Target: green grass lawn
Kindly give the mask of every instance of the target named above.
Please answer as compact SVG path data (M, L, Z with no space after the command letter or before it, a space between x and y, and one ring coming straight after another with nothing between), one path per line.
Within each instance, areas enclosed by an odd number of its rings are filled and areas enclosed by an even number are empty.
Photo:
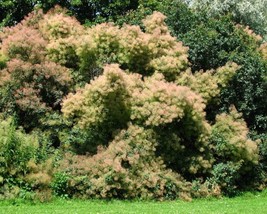
M193 200L192 202L176 201L159 202L147 201L120 201L116 200L112 201L88 200L89 201L73 200L64 200L58 199L48 203L38 203L34 204L29 202L23 202L1 201L0 204L0 213L5 214L16 213L21 214L50 213L75 214L98 213L112 213L116 214L123 213L151 213L155 214L182 213L188 214L193 213L199 214L212 213L225 214L232 213L241 214L245 213L254 214L267 214L267 191L255 194L249 193L233 198L211 199L207 199Z

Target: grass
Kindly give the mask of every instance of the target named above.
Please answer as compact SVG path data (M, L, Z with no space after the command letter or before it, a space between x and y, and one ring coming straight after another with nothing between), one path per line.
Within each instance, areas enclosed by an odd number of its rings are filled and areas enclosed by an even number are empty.
M0 213L3 214L12 214L10 213L25 214L45 213L54 214L76 214L99 213L112 213L117 214L124 213L128 213L132 214L139 213L168 214L176 213L181 214L206 214L204 213L211 214L244 214L248 213L257 214L267 214L267 191L260 193L247 193L241 196L233 198L211 199L203 199L193 200L192 202L176 201L157 202L149 201L123 201L115 200L111 201L91 200L84 201L80 200L68 200L58 199L48 203L34 203L18 201L0 201Z

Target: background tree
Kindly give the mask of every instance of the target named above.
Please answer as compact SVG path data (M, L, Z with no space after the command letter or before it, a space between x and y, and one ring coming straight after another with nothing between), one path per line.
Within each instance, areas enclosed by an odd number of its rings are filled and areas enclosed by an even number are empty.
M0 5L0 14L1 26L10 26L19 23L26 15L35 9L42 9L46 12L52 8L56 5L58 5L67 9L71 15L75 16L81 23L90 22L102 22L107 21L110 19L115 20L117 16L123 15L130 10L134 10L138 7L139 3L137 0L129 0L123 1L117 0L113 1L105 0L77 0L73 1L55 0L43 1L45 0L22 0L18 1L10 0L3 0Z
M0 6L0 27L6 26L10 26L19 23L28 13L32 12L33 9L37 1L33 0L24 0L20 1L10 0L2 0Z
M220 0L213 1L207 0L193 0L189 1L189 5L194 9L203 11L210 17L217 17L228 14L231 14L235 22L243 25L248 26L252 29L258 34L263 35L261 36L266 37L267 31L267 1L265 0L236 0L238 1Z

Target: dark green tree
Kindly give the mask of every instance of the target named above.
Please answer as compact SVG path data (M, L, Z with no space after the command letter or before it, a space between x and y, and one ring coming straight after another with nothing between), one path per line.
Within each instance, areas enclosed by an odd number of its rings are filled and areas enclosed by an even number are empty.
M6 26L13 25L21 21L24 17L25 16L32 11L34 7L37 3L39 1L33 0L2 0L0 4L0 27Z
M42 8L45 12L52 8L56 5L59 5L64 8L68 9L70 14L75 16L81 23L89 22L91 23L96 21L100 22L106 21L110 19L115 20L117 16L124 15L127 11L131 10L135 10L139 4L139 0L127 0L123 1L119 0L74 0L70 1L60 0L17 0L19 1L11 0L2 0L0 6L0 26L8 26L13 25L21 21L25 16L36 8Z

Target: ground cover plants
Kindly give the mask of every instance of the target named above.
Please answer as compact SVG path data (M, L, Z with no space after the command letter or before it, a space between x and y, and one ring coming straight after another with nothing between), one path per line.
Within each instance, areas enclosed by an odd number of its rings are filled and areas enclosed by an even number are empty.
M0 104L1 112L0 135L0 199L7 199L19 197L44 201L56 196L67 198L96 199L141 199L172 200L177 199L190 200L194 198L213 196L232 195L245 190L263 190L266 185L266 111L266 100L261 100L266 94L266 45L263 40L249 29L235 23L226 17L220 20L209 20L207 29L201 25L194 31L178 33L175 27L169 28L165 21L167 17L160 12L154 12L143 19L141 26L127 24L103 23L85 27L59 6L46 13L36 10L15 26L3 28L0 34ZM224 51L219 52L213 42L205 42L201 45L211 45L210 49L216 53L211 61L206 60L212 54L200 51L199 43L193 41L203 35L212 41L226 42L224 35L235 35ZM257 91L253 91L255 77L257 77ZM248 90L238 91L244 84ZM248 105L254 101L256 105ZM247 97L254 93L253 98Z

